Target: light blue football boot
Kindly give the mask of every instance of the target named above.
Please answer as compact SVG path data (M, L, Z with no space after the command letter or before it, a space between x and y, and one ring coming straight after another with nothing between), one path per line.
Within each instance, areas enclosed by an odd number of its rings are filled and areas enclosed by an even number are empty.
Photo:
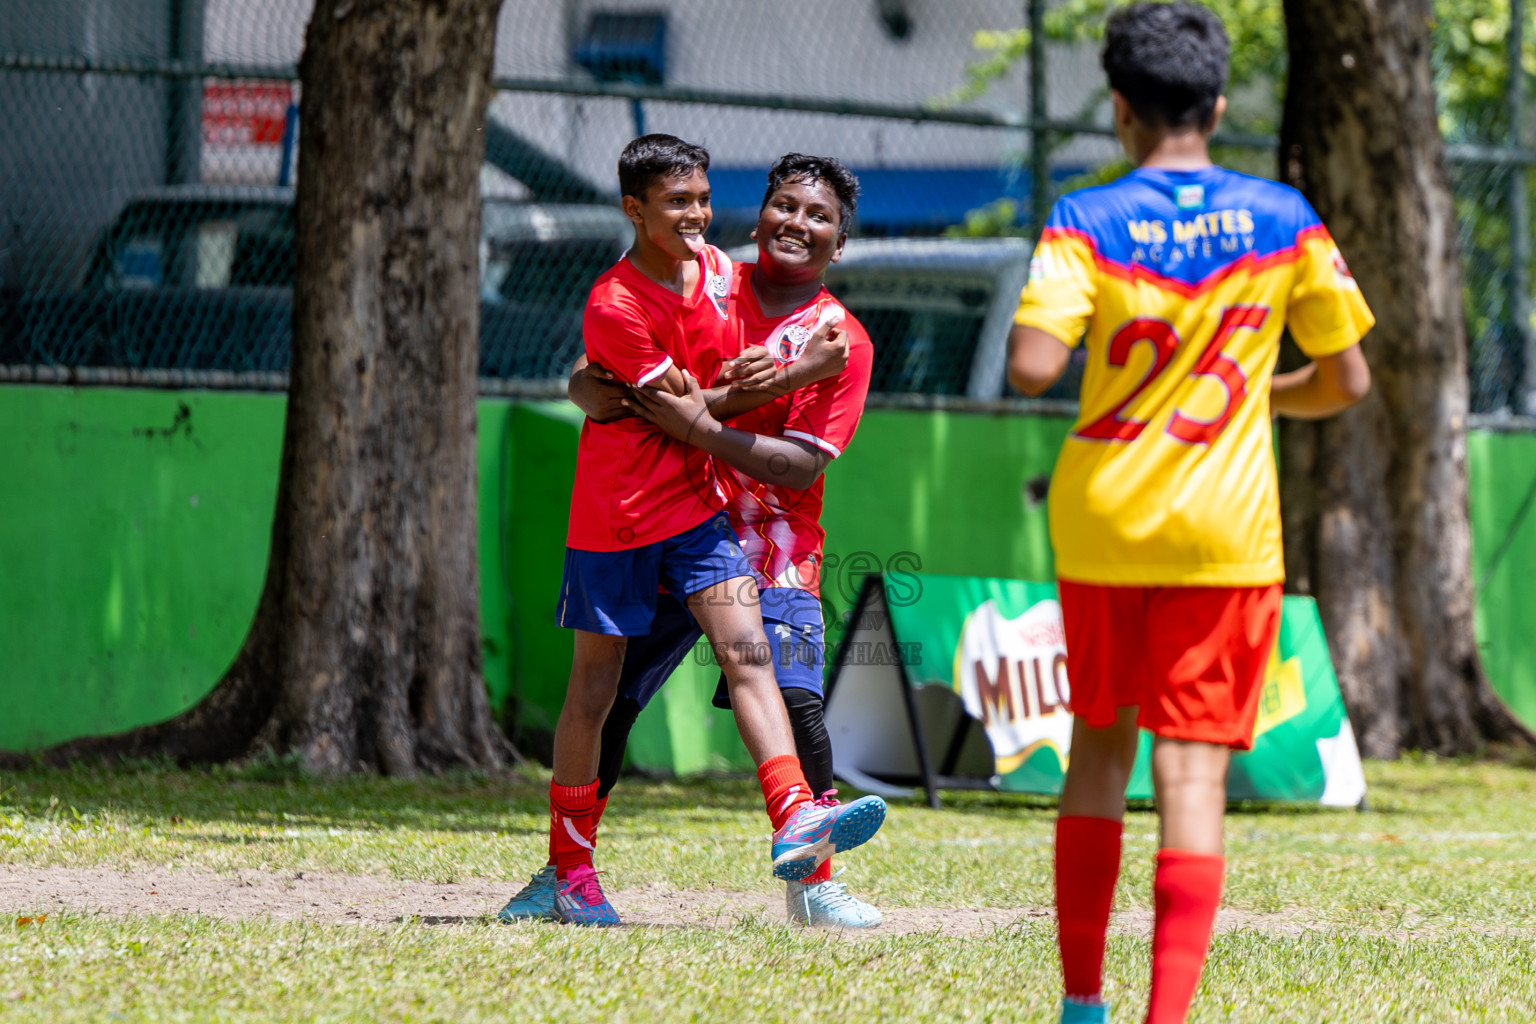
M1063 997L1060 1024L1110 1024L1109 1005L1105 1003L1093 1003L1076 1000L1070 997Z
M498 912L497 916L501 921L510 923L521 920L553 920L557 886L555 865L547 864L539 869L525 886Z
M883 916L877 908L849 894L844 884L833 880L809 885L792 880L787 882L786 905L790 922L812 927L864 929L878 927L883 921Z

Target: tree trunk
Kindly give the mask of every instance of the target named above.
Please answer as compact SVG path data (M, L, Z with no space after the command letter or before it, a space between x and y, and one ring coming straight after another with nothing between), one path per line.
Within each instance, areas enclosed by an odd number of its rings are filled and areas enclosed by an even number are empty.
M1456 224L1437 121L1430 59L1429 6L1422 0L1284 0L1291 62L1281 139L1281 175L1305 194L1335 237L1378 321L1363 345L1373 371L1374 389L1361 405L1328 422L1284 421L1281 431L1282 494L1289 587L1317 597L1347 707L1366 755L1388 758L1409 747L1451 754L1478 750L1488 740L1530 739L1488 686L1476 652L1465 436L1468 402L1466 342Z
M371 769L398 776L445 765L497 767L507 746L492 722L482 678L475 517L476 372L478 344L478 188L498 0L318 0L308 25L302 62L302 149L297 186L293 361L268 576L253 624L233 667L204 702L170 722L117 737L65 745L57 754L161 752L186 761L222 760L266 749L295 755L324 775Z

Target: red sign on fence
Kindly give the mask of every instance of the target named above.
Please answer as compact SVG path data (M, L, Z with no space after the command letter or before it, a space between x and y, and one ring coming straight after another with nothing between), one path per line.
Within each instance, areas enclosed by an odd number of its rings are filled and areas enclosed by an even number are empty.
M203 135L206 144L220 146L256 146L281 144L288 110L293 98L292 85L267 83L255 84L217 83L204 86L202 121Z

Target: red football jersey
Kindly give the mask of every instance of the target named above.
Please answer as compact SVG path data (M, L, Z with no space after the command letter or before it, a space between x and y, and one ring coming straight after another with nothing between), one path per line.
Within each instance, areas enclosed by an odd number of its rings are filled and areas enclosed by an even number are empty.
M604 425L586 419L580 437L567 540L568 547L591 551L615 551L638 547L672 537L701 524L726 504L712 459L701 450L674 439L641 418L628 418ZM674 365L693 374L705 388L713 384L723 359L735 354L737 343L724 301L730 290L731 260L718 250L708 246L700 255L700 276L692 293L686 298L648 278L624 258L598 279L589 296L582 325L587 358L611 371L618 378L634 384L650 384Z
M820 524L825 481L820 477L806 490L762 483L721 463L721 477L728 495L728 511L743 548L757 574L759 587L797 587L818 596L825 533ZM840 327L849 333L849 365L839 375L798 390L730 421L729 426L762 435L787 437L815 444L836 459L854 436L870 386L874 352L869 336L857 319L845 312ZM765 344L785 322L802 318L818 304L837 301L825 290L789 317L765 318L749 285L754 264L739 264L733 290L734 328L740 348Z

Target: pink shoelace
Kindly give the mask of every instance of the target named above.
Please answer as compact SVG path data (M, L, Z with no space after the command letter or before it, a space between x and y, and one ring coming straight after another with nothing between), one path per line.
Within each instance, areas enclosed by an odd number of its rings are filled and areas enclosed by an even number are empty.
M839 806L839 802L836 798L838 790L834 789L830 789L814 800L813 804L818 807L826 808L830 809Z
M598 881L598 871L583 864L572 869L568 874L560 891L563 896L575 892L586 905L590 906L603 902L605 897Z

